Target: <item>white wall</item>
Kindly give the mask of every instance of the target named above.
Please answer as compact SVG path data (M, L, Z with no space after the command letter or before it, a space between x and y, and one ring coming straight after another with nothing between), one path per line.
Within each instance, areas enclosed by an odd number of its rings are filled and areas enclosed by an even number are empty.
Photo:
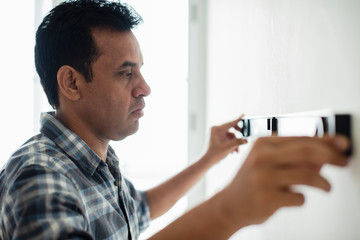
M33 134L33 83L34 73L33 68L34 24L34 1L2 1L0 9L0 27L1 31L0 44L0 65L1 83L0 106L0 170L13 152L17 148Z
M209 126L229 120L243 113L250 115L272 115L326 109L352 114L355 153L351 160L351 164L345 170L332 167L325 167L323 174L327 176L333 187L329 194L309 188L303 189L308 200L302 208L288 208L279 211L263 225L244 228L234 235L232 239L328 239L360 239L360 156L357 150L360 145L360 1L350 0L209 0L208 9L208 89L208 98L207 117ZM207 191L209 196L229 180L229 173L234 171L246 154L232 156L209 174L207 180Z

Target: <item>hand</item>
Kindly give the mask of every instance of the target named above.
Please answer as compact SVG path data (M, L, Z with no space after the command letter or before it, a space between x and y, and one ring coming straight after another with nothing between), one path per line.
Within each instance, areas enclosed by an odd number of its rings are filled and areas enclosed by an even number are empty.
M239 145L247 143L247 139L237 138L234 133L229 132L230 127L240 132L243 130L238 126L239 120L240 122L243 116L242 114L240 117L233 121L224 124L219 126L215 126L211 128L211 135L210 140L209 147L205 155L216 163L217 162L224 158L230 153L234 152L234 151L238 152L238 147Z
M315 138L301 137L270 137L258 139L255 143L247 158L231 183L221 192L223 205L221 207L225 212L224 218L229 220L228 224L235 224L234 229L252 224L258 224L263 222L269 218L275 211L282 207L289 206L299 206L303 204L305 200L303 194L295 192L291 187L298 184L312 186L326 191L330 191L330 185L328 181L320 175L321 167L325 164L330 164L338 166L345 166L348 162L344 154L349 145L348 139L342 136Z

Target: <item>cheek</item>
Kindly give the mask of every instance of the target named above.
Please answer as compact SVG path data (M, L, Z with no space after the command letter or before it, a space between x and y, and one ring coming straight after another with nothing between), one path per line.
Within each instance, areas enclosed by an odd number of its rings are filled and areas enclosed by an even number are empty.
M128 116L131 109L130 104L131 99L130 92L122 86L116 83L114 84L109 84L105 86L98 85L93 88L90 95L88 97L88 107L92 109L95 115L98 114L97 118L101 118L105 122L113 121L117 121L125 120Z
M118 95L114 96L111 96L113 97L107 96L109 97L106 102L106 106L108 113L109 114L113 115L116 118L127 118L129 114L129 107L130 103L128 98L124 98L124 96Z

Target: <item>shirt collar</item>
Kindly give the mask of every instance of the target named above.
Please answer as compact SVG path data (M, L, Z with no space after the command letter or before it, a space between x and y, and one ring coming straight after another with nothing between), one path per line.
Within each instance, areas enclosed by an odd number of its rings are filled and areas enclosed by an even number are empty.
M41 114L41 132L49 138L67 155L78 163L82 169L92 175L99 166L101 164L106 164L82 139L73 132L63 125L60 121L55 118L55 112L47 112ZM109 145L107 155L107 160L118 162L117 156L115 154L113 149Z

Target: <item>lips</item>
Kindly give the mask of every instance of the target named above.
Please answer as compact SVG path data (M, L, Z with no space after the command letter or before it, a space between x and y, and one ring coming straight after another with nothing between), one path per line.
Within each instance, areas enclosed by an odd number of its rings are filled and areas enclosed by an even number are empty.
M144 114L143 110L145 106L145 103L142 103L134 108L136 109L132 111L131 114L132 115L137 117L138 118L142 117Z
M142 97L136 98L135 97L135 102L133 102L133 106L135 106L129 109L132 109L131 114L134 115L139 115L137 116L142 117L144 115L143 110L145 107L145 102L143 98Z
M137 107L136 107L134 111L132 111L132 113L141 112L142 112L145 107L145 104L144 104L142 105L141 105Z

